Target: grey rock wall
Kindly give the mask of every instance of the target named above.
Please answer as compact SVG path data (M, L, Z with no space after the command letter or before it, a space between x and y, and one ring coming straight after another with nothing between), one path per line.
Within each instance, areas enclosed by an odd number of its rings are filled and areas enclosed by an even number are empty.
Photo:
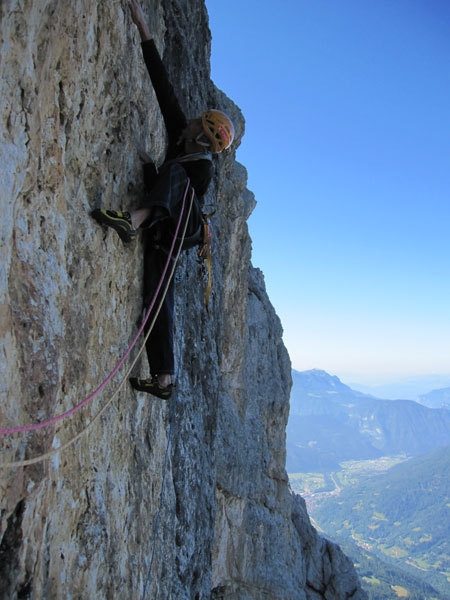
M75 598L248 599L364 598L352 566L339 549L315 534L301 499L291 494L285 471L285 427L289 411L290 362L282 342L281 326L266 294L262 274L250 265L251 245L246 222L256 203L246 187L246 172L231 152L216 159L217 173L205 204L218 209L213 219L213 289L209 316L204 307L206 272L193 250L181 257L176 276L176 348L178 393L172 404L134 393L127 385L127 372L146 374L148 367L139 342L110 383L74 415L40 430L0 436L0 598ZM92 394L116 366L129 347L141 320L142 241L125 247L114 232L102 230L88 215L95 207L135 208L144 194L138 150L148 150L157 162L164 157L165 135L161 117L142 59L138 36L125 2L2 0L0 30L1 175L0 266L0 428L41 422L69 410ZM147 19L186 110L194 117L205 106L221 106L235 119L238 144L245 127L240 110L209 80L210 33L203 0L147 0L144 5ZM5 466L24 461L26 466Z

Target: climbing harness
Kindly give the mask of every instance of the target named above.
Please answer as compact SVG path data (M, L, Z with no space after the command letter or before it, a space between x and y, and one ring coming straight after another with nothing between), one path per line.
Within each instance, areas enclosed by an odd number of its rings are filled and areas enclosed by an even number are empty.
M138 340L150 316L162 287L175 247L185 208L186 200L190 187L190 181L188 180L183 197L182 206L170 249L162 275L146 315L138 331L124 355L110 374L88 397L71 409L61 414L39 423L0 429L0 435L6 435L37 430L57 423L79 411L91 401L109 383L125 362ZM170 272L158 306L142 345L137 355L125 376L112 396L103 408L97 413L83 430L64 444L46 453L33 458L21 461L15 461L8 463L0 463L0 468L12 468L26 466L42 461L67 448L81 437L103 413L116 397L130 374L141 354L145 348L145 344L153 328L160 311L178 261L192 208L195 190L191 189L190 203L179 246Z
M163 166L175 163L183 164L183 163L196 161L203 160L207 160L212 161L212 155L209 151L204 153L198 153L186 154L166 162Z

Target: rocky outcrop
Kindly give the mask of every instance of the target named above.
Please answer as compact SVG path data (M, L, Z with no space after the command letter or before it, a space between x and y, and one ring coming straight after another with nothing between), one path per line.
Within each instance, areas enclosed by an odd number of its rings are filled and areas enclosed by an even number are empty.
M285 433L290 385L290 363L282 341L281 325L266 295L262 274L250 265L251 243L245 222L256 204L246 185L246 172L230 153L217 158L217 176L205 202L218 210L213 218L213 289L209 316L204 307L206 272L194 249L181 257L177 272L176 347L178 392L170 404L130 391L126 379L129 371L145 374L148 368L139 342L103 389L92 395L127 352L141 319L142 240L125 247L114 232L102 230L88 215L98 206L135 208L144 194L138 150L148 150L157 162L164 156L165 134L161 116L143 64L137 33L129 18L127 2L71 2L7 0L1 4L1 207L0 236L1 386L0 427L40 423L87 402L70 416L38 430L1 436L0 598L86 598L249 599L364 598L352 566L338 548L318 536L310 524L303 501L290 493L285 467ZM194 116L205 106L222 106L236 121L238 143L245 127L241 112L209 79L210 34L203 0L146 0L145 9L154 36L186 108Z

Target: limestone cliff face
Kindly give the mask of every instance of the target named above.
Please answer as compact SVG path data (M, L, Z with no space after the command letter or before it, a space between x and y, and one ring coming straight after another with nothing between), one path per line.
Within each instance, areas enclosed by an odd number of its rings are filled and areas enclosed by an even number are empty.
M126 371L148 373L139 342L112 380L75 414L43 429L0 436L1 463L0 598L86 598L249 599L364 598L352 566L338 548L319 537L310 524L302 499L291 494L285 471L285 434L290 386L290 363L281 338L281 326L266 295L262 274L250 264L251 244L245 223L255 204L246 186L246 171L229 153L216 159L216 176L205 203L213 209L213 286L210 315L204 310L205 270L193 250L181 257L177 273L176 346L178 393L171 404L129 390ZM41 422L67 411L91 395L116 366L135 336L141 317L142 241L125 247L114 232L101 229L88 215L95 207L137 208L144 193L138 150L148 150L157 162L164 157L165 135L161 117L142 59L139 41L125 2L3 0L1 4L0 91L1 236L0 292L1 329L0 428ZM184 105L194 117L206 106L221 106L236 120L238 142L245 126L239 109L211 83L209 71L210 32L203 0L147 0L144 5L149 24ZM25 467L4 465L28 460Z

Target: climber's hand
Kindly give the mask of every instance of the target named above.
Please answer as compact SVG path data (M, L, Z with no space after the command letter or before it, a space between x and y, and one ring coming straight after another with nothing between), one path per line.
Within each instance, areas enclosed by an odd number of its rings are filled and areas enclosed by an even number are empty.
M129 5L132 19L139 31L142 41L146 41L151 38L149 29L146 23L144 14L141 6L138 0L128 0Z

